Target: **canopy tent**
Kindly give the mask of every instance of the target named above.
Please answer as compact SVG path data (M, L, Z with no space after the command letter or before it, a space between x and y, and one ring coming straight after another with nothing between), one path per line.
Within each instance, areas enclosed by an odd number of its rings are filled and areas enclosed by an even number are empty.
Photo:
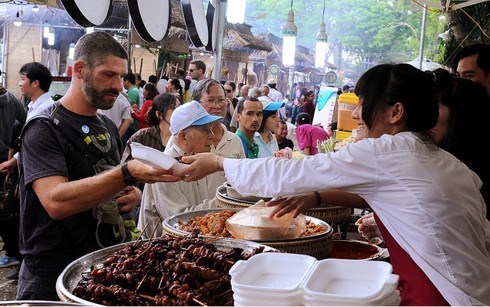
M424 59L422 62L422 66L421 70L425 71L427 70L432 71L436 69L440 68L448 70L452 70L448 67L443 65L424 58ZM418 58L406 63L418 68L419 68L419 64L420 62L419 58Z

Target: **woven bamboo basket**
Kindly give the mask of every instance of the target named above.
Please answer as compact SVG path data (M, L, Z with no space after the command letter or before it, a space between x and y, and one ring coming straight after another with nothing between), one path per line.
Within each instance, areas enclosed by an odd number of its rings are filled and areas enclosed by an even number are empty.
M332 227L327 223L317 218L306 216L307 219L316 224L322 225L326 228L326 232L321 234L305 237L283 240L253 241L261 244L266 245L281 251L289 253L302 254L313 256L319 260L328 258L333 249L332 235L333 231ZM231 208L217 208L215 209L207 209L181 213L167 218L163 222L163 233L173 236L180 236L189 235L189 232L179 229L179 222L186 223L192 218L205 216L206 214L226 209L228 210ZM241 210L243 208L234 208L237 210Z
M338 224L348 224L350 220L352 209L350 208L338 206L331 206L329 207L318 207L309 209L304 212L305 215L317 218L331 225ZM245 200L241 200L228 196L226 191L226 187L224 185L217 188L216 199L216 203L218 207L223 208L228 208L241 209L246 208L255 203Z

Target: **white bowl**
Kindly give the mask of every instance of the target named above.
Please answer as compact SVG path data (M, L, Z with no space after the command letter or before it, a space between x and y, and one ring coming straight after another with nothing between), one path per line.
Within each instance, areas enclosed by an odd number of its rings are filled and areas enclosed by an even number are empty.
M180 163L174 158L162 152L151 147L146 146L136 142L132 142L130 146L131 146L131 153L132 157L148 165L168 170L173 168L176 171L186 168L187 166L186 164Z

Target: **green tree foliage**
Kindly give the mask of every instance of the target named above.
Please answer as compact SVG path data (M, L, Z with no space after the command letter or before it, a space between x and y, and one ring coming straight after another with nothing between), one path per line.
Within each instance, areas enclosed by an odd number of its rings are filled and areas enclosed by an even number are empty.
M343 68L349 68L361 72L373 65L386 62L404 62L412 60L418 57L421 31L422 7L415 2L408 0L328 0L326 4L324 17L331 51L335 55L341 54L338 49L342 49L342 56ZM283 25L286 21L291 2L287 0L247 0L246 22L252 25L255 34L270 32L280 37ZM307 47L314 51L316 35L319 30L319 25L322 20L323 1L302 1L296 0L293 6L298 33L297 43ZM429 8L426 22L424 52L425 58L434 59L438 51L438 34L444 31L444 21L438 18L443 13ZM334 57L337 66L339 57Z
M483 2L478 4L465 7L460 9L454 10L451 7L445 15L447 24L446 29L449 29L449 38L443 45L439 47L441 51L439 55L439 61L450 67L455 55L461 47L475 43L479 43L490 44L490 2ZM441 0L442 4L446 4L444 0Z

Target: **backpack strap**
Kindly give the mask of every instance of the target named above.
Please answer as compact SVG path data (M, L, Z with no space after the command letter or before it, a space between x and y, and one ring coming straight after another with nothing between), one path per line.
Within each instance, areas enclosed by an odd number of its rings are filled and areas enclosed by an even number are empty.
M61 133L65 137L69 144L73 145L75 149L85 156L93 166L95 174L97 171L98 158L92 154L91 154L85 141L79 137L72 125L56 118L56 113L62 102L58 101L53 104L53 109L50 115L43 113L32 117L23 127L21 133L20 138L22 138L25 130L34 122L40 120L44 120ZM96 239L99 246L104 247L99 239L99 226L103 221L110 220L110 224L114 224L116 226L121 238L121 242L124 242L126 238L125 224L124 220L117 210L118 210L117 205L113 200L109 200L99 205L92 210L92 214L97 220L96 235ZM58 225L62 231L63 235L68 242L72 242L66 229L66 228L61 221ZM109 132L108 123L109 118L102 116L97 113L98 118ZM112 161L113 159L107 154L105 158ZM23 168L19 169L20 175L23 176Z

